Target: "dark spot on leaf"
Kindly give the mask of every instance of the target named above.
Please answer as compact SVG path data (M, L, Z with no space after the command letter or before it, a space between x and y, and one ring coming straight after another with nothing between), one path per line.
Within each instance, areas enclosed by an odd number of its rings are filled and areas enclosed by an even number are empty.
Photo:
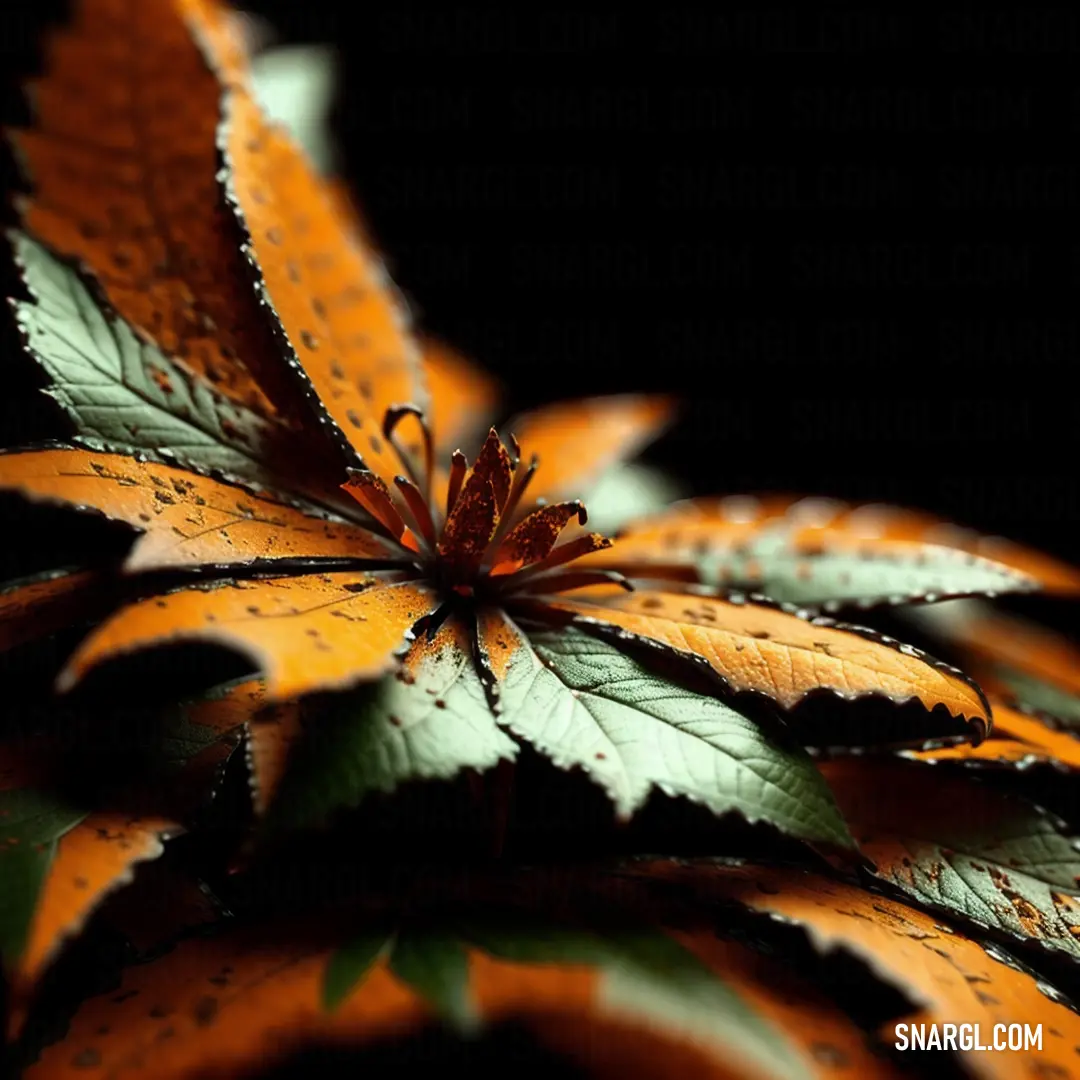
M193 1011L192 1015L195 1022L198 1026L203 1027L210 1025L214 1020L218 1011L218 999L213 996L203 996L196 1005Z
M86 1048L81 1051L71 1059L71 1064L77 1068L93 1068L101 1065L101 1055L98 1050L91 1048Z
M310 331L305 329L301 331L301 339L304 346L311 351L317 351L319 343L318 338Z

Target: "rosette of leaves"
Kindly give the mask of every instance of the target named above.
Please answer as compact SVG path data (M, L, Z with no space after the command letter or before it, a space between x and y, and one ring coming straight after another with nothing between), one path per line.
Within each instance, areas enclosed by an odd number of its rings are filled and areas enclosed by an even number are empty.
M1080 573L1047 556L895 507L849 507L824 499L731 496L667 504L667 483L631 461L673 418L672 402L629 394L549 405L497 426L499 389L478 367L416 332L344 187L310 162L297 140L330 158L304 88L325 98L325 82L293 67L248 62L242 24L213 0L77 0L70 23L48 39L29 126L11 134L28 186L11 246L26 292L13 303L18 329L69 429L62 440L0 455L0 488L14 497L102 518L125 531L123 553L83 549L78 565L11 582L0 599L0 644L9 649L78 628L55 677L58 704L4 722L0 754L0 928L11 1039L28 1076L243 1076L306 1047L365 1047L376 1059L438 1025L473 1047L481 1029L510 1029L595 1073L891 1077L890 1021L1043 1023L1051 1046L1019 1063L1073 1073L1080 1022L1051 982L1069 989L1079 955L1078 859L1065 794L1050 815L1026 784L1035 767L1067 784L1080 759L1070 730L1068 665L971 616L933 618L933 602L1011 593L1077 594ZM660 799L749 825L759 864L735 866L719 858L618 860L514 871L511 864L466 871L445 851L437 874L404 853L386 877L364 868L365 815L376 793L472 777L504 826L506 780L529 754L596 787L621 822ZM115 673L189 644L223 649L247 672L191 699L129 702ZM141 960L102 995L60 977L59 951L91 919L85 942L113 933ZM252 837L216 832L208 802L226 773L247 773L254 811ZM910 603L953 666L861 623ZM348 872L322 864L298 891L313 824ZM976 1075L1016 1076L1017 1056L965 1054L960 1066ZM108 731L108 775L86 765ZM838 950L865 992L844 993ZM998 665L991 698L969 674ZM612 536L589 529L590 505ZM310 129L291 133L267 113Z

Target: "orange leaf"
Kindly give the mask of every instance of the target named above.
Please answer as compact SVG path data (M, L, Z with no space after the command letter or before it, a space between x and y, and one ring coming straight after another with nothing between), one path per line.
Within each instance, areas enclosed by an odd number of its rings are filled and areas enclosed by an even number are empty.
M39 979L66 939L78 933L93 910L108 893L130 881L137 863L159 857L163 850L162 837L177 827L166 820L134 818L114 813L93 813L61 837L31 924L29 939L16 967L9 975L15 1007L11 1010L10 1028L20 1029L25 1018L27 1003Z
M131 880L135 864L161 855L163 837L178 828L174 823L158 818L140 818L122 814L102 812L68 818L75 823L61 833L46 864L45 876L35 899L26 938L17 957L7 957L10 993L9 1034L14 1035L22 1028L37 983L66 940L79 932L91 913L107 894ZM57 756L55 748L43 741L4 744L0 749L0 792L48 786ZM5 852L19 852L18 844L5 844ZM4 852L0 852L0 870L3 866Z
M990 957L982 947L941 924L940 920L897 902L850 885L811 874L770 868L699 866L682 868L669 864L649 863L636 871L643 875L697 881L710 900L736 901L753 910L801 924L818 951L826 954L842 948L864 962L878 977L888 980L918 1005L918 1011L901 1019L906 1023L979 1024L981 1041L991 1043L996 1023L1042 1025L1042 1050L987 1052L959 1049L964 1065L974 1075L987 1080L1013 1080L1020 1075L1043 1076L1049 1068L1064 1077L1074 1075L1075 1046L1080 1045L1080 1016L1045 995L1034 978ZM896 1039L891 1020L881 1035L888 1045Z
M549 603L552 608L572 614L577 622L612 632L630 634L644 642L704 661L735 691L758 691L790 709L813 691L824 688L848 700L871 694L882 694L899 703L917 698L928 710L942 705L951 715L968 719L980 738L989 727L989 710L978 689L954 669L930 659L915 649L820 619L811 621L763 605L739 603L704 597L645 591L628 594L607 590Z
M180 1080L246 1076L284 1062L294 1052L313 1045L362 1046L380 1040L407 1039L435 1019L430 1004L393 972L386 960L380 960L332 1012L322 1005L323 982L335 949L325 936L297 939L287 926L249 929L215 938L186 940L159 960L128 969L119 988L83 1004L63 1040L47 1048L25 1076L57 1078L83 1076L89 1067L115 1078ZM599 1075L671 1078L693 1074L715 1080L751 1080L764 1075L729 1048L723 1056L709 1043L685 1035L674 1018L647 1023L636 1008L627 1013L619 1002L605 1000L603 973L583 964L505 962L473 949L468 952L469 991L484 1021L520 1023L574 1061L600 1068Z
M46 1049L38 1063L26 1072L28 1077L84 1077L90 1067L104 1075L161 1080L245 1076L311 1042L358 1044L419 1029L430 1013L424 1003L380 964L368 976L365 993L351 995L333 1014L322 1009L321 984L331 951L325 943L281 940L280 934L263 936L252 932L184 941L160 960L128 969L119 989L83 1003L63 1040Z
M61 503L77 508L92 508L113 520L122 521L143 532L125 561L125 570L134 571L209 564L242 565L262 559L327 556L384 559L388 550L372 533L352 524L322 520L285 505L254 496L245 489L184 470L126 456L78 449L61 448L0 455L0 489L15 490L30 498Z
M433 1017L430 1006L380 962L367 975L363 983L331 1013L322 1004L322 986L333 949L324 940L288 941L280 929L273 933L248 931L214 939L185 941L159 961L129 969L119 990L88 1001L77 1014L65 1039L47 1050L26 1076L82 1076L91 1062L113 1077L152 1077L156 1079L247 1075L307 1044L360 1044L417 1031ZM469 958L474 996L484 1015L494 1020L503 1016L573 1012L589 1008L597 976L588 969L507 964L474 952Z
M465 358L439 341L429 338L422 340L422 360L431 399L432 425L436 448L441 453L448 453L466 443L488 423L498 403L499 392L493 379Z
M940 626L936 618L929 626L933 631L943 633L948 640L957 644L972 663L1010 668L1071 694L1080 696L1080 650L1072 641L1053 631L1024 619L995 612L987 605L963 605L962 611L931 609L933 615L941 619Z
M673 415L674 405L669 398L626 395L577 400L549 405L526 414L508 426L520 443L524 460L535 454L541 463L529 492L530 499L542 498L550 501L581 496L611 466L638 453L641 448L660 434Z
M102 580L91 571L61 571L7 584L0 591L0 652L7 649L72 625L95 614L103 608Z
M279 703L262 709L252 717L249 736L249 760L253 798L256 813L264 815L287 770L294 746L304 735L304 715L300 701L293 700Z
M874 504L856 507L828 498L771 495L712 497L683 501L664 513L640 519L621 530L616 548L595 560L595 564L618 568L642 564L693 563L707 557L745 553L752 559L751 544L772 533L783 538L788 550L807 559L805 571L812 574L814 559L824 554L847 554L854 558L916 560L934 548L944 548L994 563L1012 573L1014 590L1027 591L1038 588L1050 593L1080 594L1080 570L998 537L987 537L922 512ZM753 562L744 567L750 585L756 581Z
M1027 714L1001 700L991 696L993 715L992 736L978 746L965 743L959 745L904 752L904 757L927 762L950 762L1009 765L1023 768L1030 765L1049 764L1061 769L1080 770L1080 740L1070 732L1053 728L1037 716Z
M182 641L198 640L233 648L251 657L267 680L267 701L277 701L317 690L341 688L378 677L392 668L395 655L407 640L411 627L438 603L430 589L414 583L390 583L368 574L352 571L220 583L213 587L183 590L131 604L106 621L83 642L61 674L58 686L68 689L92 667L115 654Z
M403 470L397 454L381 433L384 416L389 407L412 402L424 406L419 352L406 331L404 312L381 264L348 222L341 221L333 195L283 129L270 124L243 86L234 86L228 100L224 150L230 172L229 193L240 221L250 235L250 256L260 273L267 298L303 372L326 410L325 424L354 455L388 484Z
M981 535L974 530L958 527L926 513L891 506L868 505L854 508L845 508L830 521L809 523L796 534L795 544L809 550L819 545L853 546L865 545L876 551L914 549L927 544L944 546L995 562L1031 579L1046 592L1073 595L1080 595L1080 571L1051 557L1000 537Z
M674 936L697 955L746 1001L804 1050L810 1075L826 1080L870 1080L899 1080L901 1073L882 1057L871 1052L866 1035L823 995L819 986L802 980L771 959L733 941L726 941L711 933L683 932Z
M179 358L229 396L267 415L292 400L270 327L251 291L232 225L220 209L216 136L220 115L221 84L192 37L194 32L219 53L217 60L233 79L242 60L216 0L77 0L74 23L49 39L44 77L32 87L35 127L14 136L35 191L22 212L27 229L61 254L80 259L94 273L115 309L168 354Z

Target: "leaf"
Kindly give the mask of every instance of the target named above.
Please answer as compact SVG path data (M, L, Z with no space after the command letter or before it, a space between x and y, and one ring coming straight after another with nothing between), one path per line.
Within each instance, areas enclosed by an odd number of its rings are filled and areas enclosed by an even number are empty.
M265 51L254 57L251 73L253 92L269 119L285 126L319 172L326 174L332 170L336 155L328 124L328 116L338 76L336 52L329 47L305 45L301 46L280 46Z
M582 501L587 505L590 524L599 532L611 535L638 517L660 513L682 496L683 488L676 479L657 469L634 462L618 465L606 470L597 480L595 484L581 493Z
M602 972L596 995L606 1011L647 1028L665 1028L690 1042L708 1046L711 1050L760 1067L766 1075L789 1076L802 1074L802 1064L785 1036L766 1021L683 944L657 931L618 928L602 934L543 923L530 924L517 918L504 924L489 919L487 924L465 926L464 934L488 954L514 963L588 965Z
M104 607L103 581L91 571L83 570L52 571L7 583L0 588L0 652L72 625L99 612Z
M229 202L250 240L245 250L260 279L260 291L288 343L291 366L309 382L311 403L321 410L323 430L336 439L353 463L373 470L389 485L401 470L400 461L383 434L382 425L387 408L406 403L425 405L418 349L407 333L405 314L381 263L348 221L341 221L336 201L283 129L269 125L243 86L232 86L221 144L226 163L226 188Z
M1008 795L975 779L912 762L851 758L822 763L822 770L863 852L877 864L877 876L921 904L1080 959L1080 858L1076 840L1064 831L1064 824L1024 799Z
M477 1010L469 985L469 957L463 945L453 937L437 930L413 930L404 932L396 938L389 962L390 971L420 995L436 1012L462 1031L474 1030L478 1024Z
M362 1044L408 1028L419 1028L428 1015L423 1004L379 963L365 981L366 994L350 996L334 1013L323 1010L322 989L332 946L327 942L306 940L280 932L264 937L249 928L226 935L188 939L157 960L128 969L118 989L85 1002L73 1020L65 1038L45 1049L38 1062L26 1071L26 1077L81 1077L90 1067L115 1077L180 1080L217 1072L236 1076L250 1074L310 1042Z
M295 508L254 495L242 488L177 468L135 458L80 449L58 448L0 454L0 490L14 490L28 498L96 511L111 520L124 522L142 533L124 562L128 572L211 564L246 565L263 559L328 557L384 559L388 550L374 535L359 526L319 518Z
M108 893L130 880L136 863L160 856L163 837L176 827L168 821L107 812L87 813L50 792L46 784L47 762L39 747L0 744L0 950L10 985L9 1034L17 1032L23 1024L34 988L66 939L78 933L92 911Z
M1076 1046L1080 1044L1080 1018L1028 974L1009 964L1007 957L984 948L918 910L839 881L797 871L757 867L724 867L699 861L691 866L651 861L634 869L636 875L692 884L701 899L736 903L786 924L800 925L819 953L848 952L864 963L876 976L894 986L915 1004L917 1011L896 1021L916 1023L978 1024L983 1043L992 1042L995 1023L1042 1025L1042 1050L987 1052L959 1049L963 1066L974 1076L988 1080L1014 1080L1019 1075L1045 1075L1046 1069L1056 1069L1061 1076L1073 1076ZM880 1034L887 1044L895 1043L893 1019Z
M254 680L238 680L220 687L200 700L185 702L167 711L161 724L156 726L149 766L165 773L162 783L168 794L169 805L177 807L175 813L187 816L200 810L215 797L227 764L243 739L255 701L261 700L261 684Z
M865 630L788 613L760 604L642 590L629 594L579 591L574 598L549 601L549 608L572 615L577 624L623 639L631 639L704 662L734 691L756 691L790 709L811 693L825 689L849 701L877 693L899 703L914 699L930 710L942 705L952 716L966 719L979 740L989 727L989 709L977 687L958 672L911 647Z
M610 468L635 455L647 443L656 438L671 419L674 409L673 402L669 398L624 395L576 400L549 405L523 415L507 426L520 443L524 460L535 454L541 464L529 491L530 499L551 501L578 497Z
M264 811L284 780L281 800L275 807L275 819L295 828L322 822L338 807L355 807L372 792L390 792L406 781L451 779L465 769L484 771L517 755L517 745L497 727L471 659L471 646L463 623L451 618L432 641L420 636L410 647L398 671L367 687L316 701L307 708L291 701L254 716L250 730L253 777L258 807ZM307 728L313 737L302 738Z
M872 1052L867 1036L823 994L820 983L805 981L775 961L733 941L725 941L708 932L683 932L673 935L713 970L722 976L723 980L750 1008L783 1033L788 1041L797 1044L804 1057L807 1074L827 1080L855 1079L898 1080L903 1073L881 1054Z
M385 955L393 944L393 937L385 932L374 931L361 934L333 953L327 965L323 980L322 1008L328 1012L334 1011L366 978L377 961Z
M407 641L412 625L433 609L437 601L428 587L408 582L391 583L368 574L352 571L218 583L208 588L190 588L129 605L95 629L72 656L57 682L61 690L71 688L90 668L113 655L157 645L196 640L233 648L250 657L267 680L267 701L279 701L313 691L345 687L380 676L393 668L395 652Z
M940 746L902 752L903 757L931 763L953 762L971 766L994 766L1023 769L1036 765L1050 765L1059 770L1080 770L1080 740L1075 733L1052 728L1046 719L1036 714L1028 714L992 696L990 700L993 712L993 729L991 737L978 746L965 743L954 746Z
M1080 571L1020 546L953 526L924 513L872 504L854 508L833 500L814 498L731 496L690 500L625 526L611 551L590 559L589 563L647 577L649 566L673 564L695 568L702 583L759 590L775 600L834 611L847 606L869 607L971 595L1042 591L1072 595L1080 592Z
M0 791L0 858L4 871L0 884L0 954L7 965L13 964L26 950L33 914L55 853L58 840L87 816L85 812L65 805L44 792L12 786L21 778L10 775L9 750L0 759L0 782L5 785Z
M218 469L260 485L265 485L275 426L244 404L226 395L212 382L189 371L150 342L139 338L124 320L106 316L74 270L24 234L14 234L14 244L21 275L34 301L14 304L25 347L51 379L47 393L61 405L80 435L98 448L121 453L140 450L199 469Z
M22 215L25 228L60 254L81 260L100 282L115 310L164 352L179 359L224 394L266 416L291 403L271 330L251 291L228 219L219 212L216 133L220 117L221 75L237 78L240 59L214 0L157 0L132 6L118 6L114 0L79 0L72 25L50 36L44 77L31 86L35 126L14 136L15 147L35 190ZM210 50L221 71L214 73L192 35Z
M430 395L433 418L432 425L436 448L442 455L463 446L471 452L470 445L489 423L498 404L499 389L493 378L440 341L429 337L421 340L423 366Z
M1080 649L1068 639L1048 629L1021 618L996 612L988 605L970 601L920 611L912 618L917 625L957 648L966 665L978 670L980 681L999 695L1060 720L1064 726L1080 731Z
M692 1076L752 1080L808 1074L805 1064L773 1026L759 1018L686 953L657 935L647 950L615 940L608 947L604 964L506 962L473 948L465 955L453 939L440 934L441 950L435 951L435 928L399 942L389 960L379 958L331 1010L323 1007L330 972L343 962L329 930L319 933L272 925L183 941L164 957L128 969L118 989L83 1003L62 1040L46 1048L26 1078L80 1076L91 1067L113 1077L170 1080L219 1073L238 1076L283 1063L294 1050L313 1045L362 1045L419 1032L433 1017L426 995L453 1009L464 992L471 996L479 1020L522 1025L575 1061L595 1061L599 1047L612 1075L670 1077L672 1062L693 1064ZM668 953L681 956L677 966L655 960ZM467 963L468 984L462 986L463 961ZM361 963L370 955L365 942Z
M608 793L622 819L642 807L653 788L703 804L718 815L734 811L751 823L762 821L801 840L849 847L849 834L815 768L800 748L784 748L770 741L760 727L727 704L661 678L609 644L569 627L557 631L535 630L527 638L510 622L490 615L481 625L489 657L501 684L501 725L529 742L561 768L579 767Z

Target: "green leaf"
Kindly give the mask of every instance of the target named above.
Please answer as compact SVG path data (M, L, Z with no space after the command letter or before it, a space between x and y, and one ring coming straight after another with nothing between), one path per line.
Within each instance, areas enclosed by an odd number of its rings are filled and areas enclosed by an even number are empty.
M332 172L336 155L327 120L337 78L336 56L331 48L323 46L289 46L270 49L257 56L252 63L252 76L255 95L270 118L284 125L301 146L321 173Z
M23 951L38 899L54 857L58 840L83 820L86 814L65 804L50 794L32 789L0 790L0 955L6 964L12 963Z
M595 485L585 493L582 499L587 508L590 528L608 535L613 534L625 523L639 517L660 512L685 495L677 482L660 470L636 463L618 465L606 471Z
M408 930L397 939L390 959L390 968L397 977L408 984L435 1008L439 1014L463 1031L474 1030L478 1023L477 1009L470 990L467 952L461 943L451 934L435 930Z
M493 957L521 964L550 963L597 966L610 961L613 952L611 944L590 929L560 925L524 914L509 916L492 916L460 919L455 922L455 930L467 941Z
M865 854L875 862L877 876L917 902L1080 959L1080 852L1063 823L1024 799L1002 792L971 776L920 763L865 758L833 761L822 767Z
M646 1023L751 1059L770 1076L787 1077L804 1074L801 1055L773 1025L761 1016L685 947L665 934L651 929L606 929L602 932L559 926L517 917L511 921L474 921L461 926L462 935L490 955L516 963L589 965L604 972L598 998L604 1010Z
M664 679L612 645L571 627L531 631L511 656L502 693L503 712L498 721L564 768L580 767L609 794L619 815L626 818L643 804L653 789L699 802L717 814L736 812L752 823L763 821L802 840L851 847L851 838L824 782L803 750L771 743L759 726L726 703Z
M484 689L457 627L447 623L432 646L419 642L413 646L409 667L372 685L318 699L318 739L302 739L272 811L271 825L300 829L323 822L336 808L355 807L372 792L390 793L405 782L416 780L450 780L466 768L484 772L503 760L513 760L519 748L496 724L486 700ZM252 739L281 737L273 725L256 721L252 728Z
M80 441L92 448L124 453L139 451L200 470L213 469L261 484L264 474L261 457L271 425L249 410L218 393L207 381L191 376L180 365L137 336L125 321L102 310L73 268L24 235L16 232L12 237L19 268L34 302L15 302L16 317L28 351L51 379L46 392L58 402L75 426Z
M393 936L385 932L369 932L354 938L335 953L329 963L324 977L322 998L323 1008L327 1011L334 1011L360 985L376 962L392 946Z
M1006 567L944 546L926 544L904 553L886 548L858 550L826 547L814 554L791 549L785 526L762 530L760 535L745 545L723 548L698 557L698 571L704 583L715 586L743 586L781 602L833 611L849 606L870 607L887 604L904 604L911 600L1030 591L1031 580Z
M16 851L0 853L0 949L0 957L5 967L13 964L25 949L34 912L56 851L56 841L33 850Z

